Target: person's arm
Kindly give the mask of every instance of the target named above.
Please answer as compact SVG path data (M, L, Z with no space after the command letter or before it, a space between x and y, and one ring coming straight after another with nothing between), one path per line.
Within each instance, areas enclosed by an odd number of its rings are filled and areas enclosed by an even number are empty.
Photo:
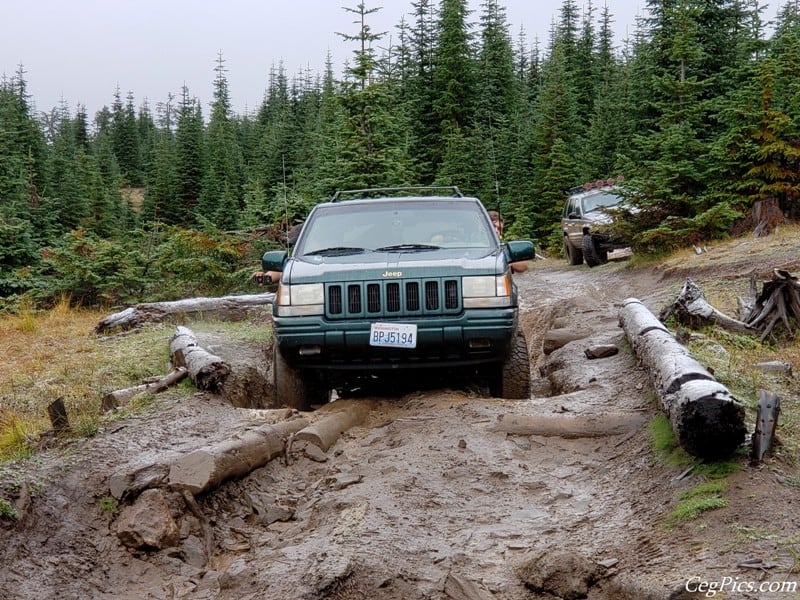
M257 283L260 287L269 284L273 283L277 283L280 279L281 273L276 271L255 271L251 277L251 280L255 283Z

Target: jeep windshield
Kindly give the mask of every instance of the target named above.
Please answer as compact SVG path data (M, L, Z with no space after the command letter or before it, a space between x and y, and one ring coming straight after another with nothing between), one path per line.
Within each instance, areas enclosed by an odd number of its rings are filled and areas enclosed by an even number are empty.
M600 193L586 196L583 200L584 213L595 211L599 209L612 207L620 203L623 199L622 197L610 192Z
M294 251L295 256L356 254L364 252L423 252L447 248L464 248L491 251L498 243L490 222L478 204L456 200L407 200L381 199L367 202L351 201L319 205L311 214Z

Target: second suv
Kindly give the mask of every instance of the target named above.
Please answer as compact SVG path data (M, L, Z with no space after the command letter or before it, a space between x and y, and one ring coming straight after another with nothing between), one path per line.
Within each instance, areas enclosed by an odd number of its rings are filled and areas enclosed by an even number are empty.
M612 210L621 208L624 200L615 187L613 179L573 188L564 206L561 221L565 256L571 265L580 265L585 261L590 268L607 262L609 251L630 247L630 241L615 236L609 227L613 221Z
M316 205L309 215L291 253L281 250L266 252L262 260L263 269L282 272L273 307L273 363L275 402L303 409L326 402L331 389L346 390L388 374L404 373L406 379L421 371L463 369L485 377L494 396L509 398L530 398L530 369L526 339L518 321L517 289L511 275L510 262L532 260L535 248L530 240L501 242L481 201L474 197L465 197L455 188L387 188L339 193L330 201Z

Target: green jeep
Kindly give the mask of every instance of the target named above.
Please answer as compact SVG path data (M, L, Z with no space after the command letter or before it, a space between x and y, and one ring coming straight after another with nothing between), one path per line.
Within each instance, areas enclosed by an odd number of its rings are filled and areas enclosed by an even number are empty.
M383 375L402 374L407 377L409 370L457 370L484 377L493 395L506 398L530 397L530 370L526 339L518 323L518 297L508 264L534 258L534 244L527 239L501 243L483 204L475 197L464 197L457 188L386 188L338 192L331 201L313 207L290 254L282 250L265 252L262 261L264 271L282 271L273 307L274 344L273 355L275 402L301 409L328 402L330 391L354 389Z

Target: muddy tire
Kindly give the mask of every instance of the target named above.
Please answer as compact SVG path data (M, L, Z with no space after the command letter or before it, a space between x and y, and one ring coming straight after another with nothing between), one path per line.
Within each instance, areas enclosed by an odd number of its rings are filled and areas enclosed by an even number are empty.
M512 348L507 358L499 368L494 380L494 385L490 386L490 390L493 396L508 399L530 399L531 376L527 342L523 332L519 329L512 343Z
M275 343L273 347L273 406L284 406L303 411L312 410L312 405L318 405L327 403L329 399L329 391L322 381L306 379L306 377L314 377L313 373L306 374L288 364Z
M565 238L564 245L564 253L567 260L569 264L573 266L577 265L581 265L583 262L583 251L578 248L574 248Z
M589 267L593 267L607 262L608 258L608 254L607 251L600 249L597 243L591 235L584 235L582 241L584 259Z

